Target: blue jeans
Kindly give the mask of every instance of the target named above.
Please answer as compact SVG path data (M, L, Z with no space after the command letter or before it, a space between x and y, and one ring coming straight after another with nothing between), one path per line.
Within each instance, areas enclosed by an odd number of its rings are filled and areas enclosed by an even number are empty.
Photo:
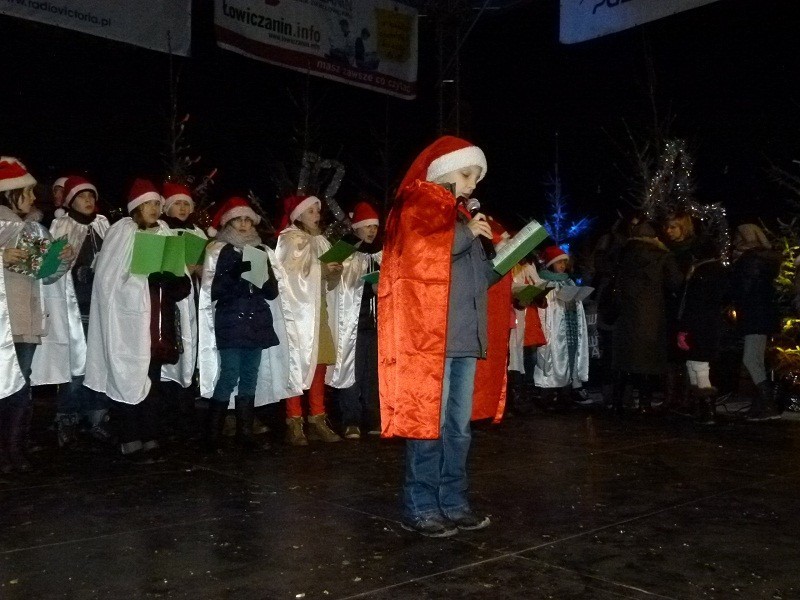
M228 348L219 350L220 360L220 374L212 396L212 401L218 403L227 405L231 395L238 384L238 396L254 396L255 393L262 349Z
M406 441L406 459L405 482L403 491L404 517L408 519L427 518L442 516L454 518L469 510L467 495L468 484L466 466L471 439L470 423L476 365L476 358L472 357L446 358L442 395L442 404L440 422L440 438L433 440L420 440L410 439Z
M32 404L30 389L31 368L34 354L36 349L36 344L32 343L15 343L14 345L18 363L23 376L25 380L25 384L21 389L2 400L6 407L20 409L24 409L29 408Z

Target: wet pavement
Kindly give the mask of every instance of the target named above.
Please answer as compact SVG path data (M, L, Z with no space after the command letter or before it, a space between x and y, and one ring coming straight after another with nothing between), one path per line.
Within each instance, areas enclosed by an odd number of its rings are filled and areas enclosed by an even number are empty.
M492 516L492 527L442 540L424 538L400 529L399 496L403 442L366 439L297 449L276 444L273 450L244 459L234 452L207 460L181 444L169 444L165 463L135 467L105 453L61 452L50 446L33 455L36 473L0 479L0 598L194 598L278 599L533 598L575 599L660 598L800 598L800 421L789 419L759 423L730 422L703 428L676 417L617 419L599 409L512 417L499 426L477 426L470 465L473 507Z

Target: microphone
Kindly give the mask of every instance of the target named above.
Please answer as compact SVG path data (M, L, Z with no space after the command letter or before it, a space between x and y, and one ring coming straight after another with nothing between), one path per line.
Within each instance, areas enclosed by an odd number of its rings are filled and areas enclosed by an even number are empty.
M495 259L496 253L492 240L481 235L477 236L483 247L487 260ZM473 218L480 210L480 202L475 198L471 198L467 200L465 207L469 212Z

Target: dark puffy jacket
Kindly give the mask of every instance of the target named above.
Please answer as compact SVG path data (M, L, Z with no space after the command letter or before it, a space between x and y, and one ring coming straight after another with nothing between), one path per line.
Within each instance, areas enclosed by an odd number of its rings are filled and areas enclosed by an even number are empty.
M779 258L771 250L751 249L742 253L740 257L734 261L731 273L731 295L736 314L737 329L740 335L759 334L769 335L778 331L780 320L775 294L774 281L780 268Z
M260 290L241 277L242 252L230 244L226 244L220 252L211 291L211 299L215 301L214 322L217 347L220 349L237 348L249 349L266 348L278 345L279 341L273 327L272 315L267 301L276 298L278 294L277 280L270 270L270 277Z
M710 362L717 355L724 325L723 311L728 295L728 275L720 259L708 258L691 263L682 298L682 309L679 315L678 329L688 334L687 341L690 349L687 354L687 360Z

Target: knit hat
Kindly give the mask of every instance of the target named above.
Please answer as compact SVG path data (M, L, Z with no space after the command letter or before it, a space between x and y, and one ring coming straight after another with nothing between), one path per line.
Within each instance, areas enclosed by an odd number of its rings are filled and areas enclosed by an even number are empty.
M280 224L279 231L284 229L300 217L301 214L316 203L321 208L321 202L319 198L315 196L310 196L295 195L284 198L284 209Z
M137 178L133 183L128 195L127 209L129 214L138 206L146 202L157 200L163 203L163 199L152 182L146 179Z
M194 202L191 196L191 192L189 188L182 184L166 181L163 185L162 189L164 200L164 212L168 212L171 206L178 200L185 200L189 202L192 213L195 208Z
M545 248L542 254L542 258L545 268L548 268L555 263L561 260L569 260L569 255L557 246L550 246Z
M240 217L248 217L256 224L260 223L261 217L253 210L248 201L240 197L234 196L227 199L217 211L213 218L211 226L208 229L208 233L211 237L215 237L219 231L231 220Z
M771 246L764 232L758 225L750 223L738 225L733 241L733 246L740 251L756 248L770 249Z
M487 163L483 151L478 147L463 139L452 136L444 136L439 138L422 151L416 158L407 172L398 190L398 194L406 187L416 180L433 181L444 175L453 171L475 165L482 168L477 181L483 180L487 171Z
M23 164L16 158L5 156L0 156L0 192L14 190L37 184L35 178L31 175Z
M65 187L65 184L68 178L69 177L58 177L53 183L51 187L51 189L55 189L57 187Z
M69 176L64 183L64 199L63 204L64 208L69 208L75 197L82 192L87 190L93 192L96 200L98 199L99 195L95 186L86 179L80 176Z
M355 229L372 225L379 226L379 215L372 205L365 201L361 201L356 204L352 213L349 215L352 222L352 228Z

